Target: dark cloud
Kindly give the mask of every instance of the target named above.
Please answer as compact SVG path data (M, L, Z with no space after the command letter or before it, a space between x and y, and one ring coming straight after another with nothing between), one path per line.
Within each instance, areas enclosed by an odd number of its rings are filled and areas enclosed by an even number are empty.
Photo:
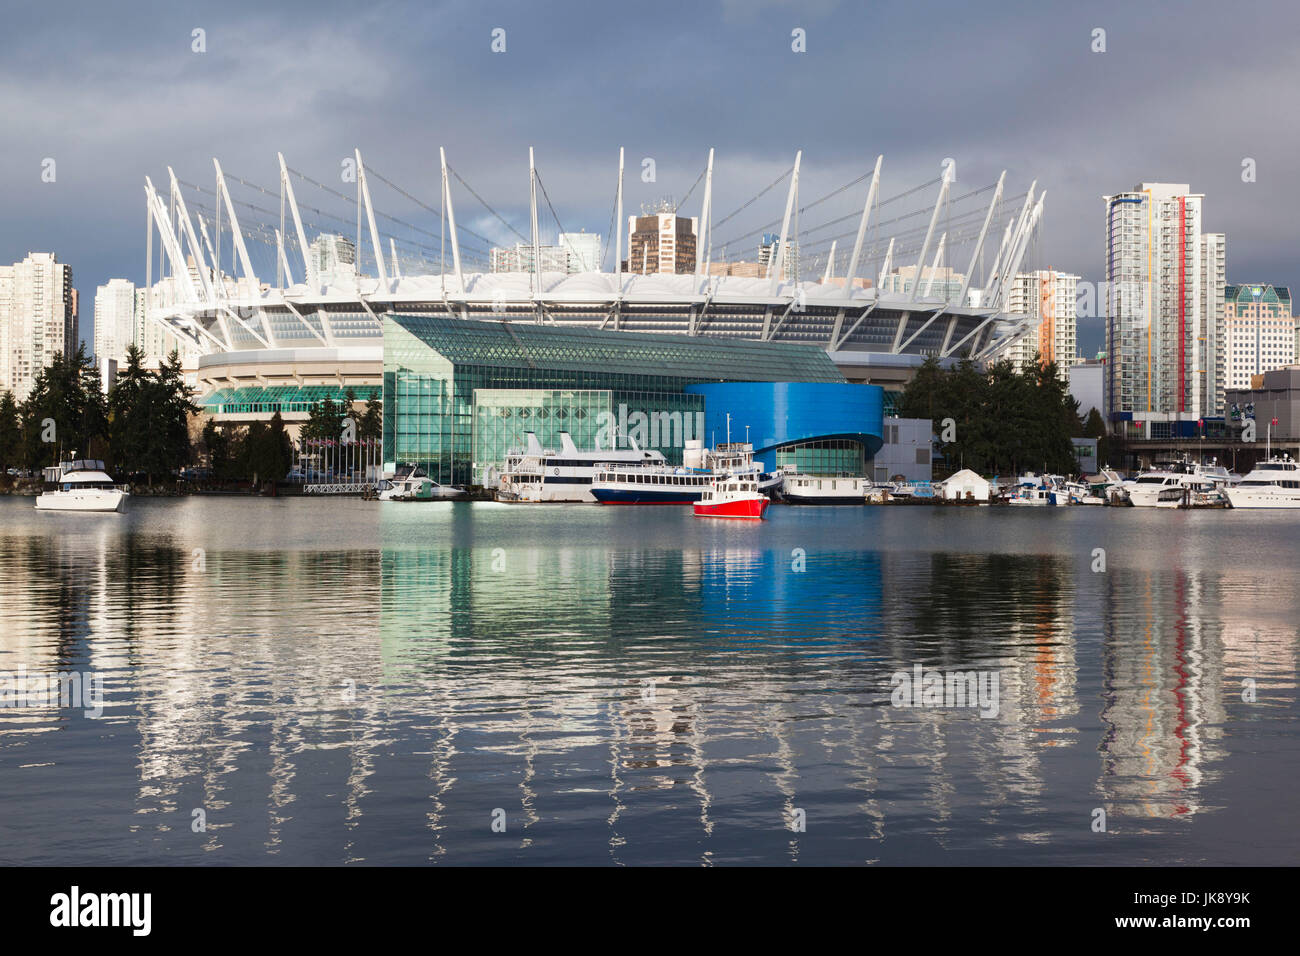
M1102 196L1144 180L1185 182L1206 195L1206 226L1228 234L1229 280L1300 284L1293 228L1298 137L1288 104L1300 74L1292 45L1300 13L1278 4L1195 2L1131 4L791 3L726 1L718 4L499 3L235 3L141 7L27 5L9 9L0 51L0 108L6 130L0 169L5 184L0 259L12 261L31 249L51 249L73 265L87 328L94 287L115 275L143 280L143 178L165 183L167 164L191 182L211 183L214 154L229 171L274 185L276 150L309 175L337 183L338 162L360 145L368 163L428 202L436 202L438 145L484 198L514 223L525 222L528 145L536 146L547 191L567 229L608 230L618 146L628 147L630 208L667 192L679 196L695 181L710 145L718 148L717 210L734 208L788 167L796 148L804 149L806 197L858 176L883 152L887 192L931 179L944 157L956 158L963 188L991 181L1006 167L1009 192L1020 193L1033 177L1049 192L1044 230L1030 262L1101 278ZM509 234L466 196L456 200L467 224L495 240ZM773 193L747 225L780 216L781 195ZM643 185L637 176L643 156L656 159L658 182ZM48 156L57 160L58 182L40 183L40 163ZM1099 345L1099 322L1080 328L1085 348ZM389 195L394 212L414 221L421 211ZM491 53L491 30L506 30L507 53ZM1241 182L1241 161L1256 160L1257 182ZM806 31L807 53L790 51L794 28ZM207 53L190 51L195 28L206 30ZM1106 53L1090 50L1095 28L1106 30Z

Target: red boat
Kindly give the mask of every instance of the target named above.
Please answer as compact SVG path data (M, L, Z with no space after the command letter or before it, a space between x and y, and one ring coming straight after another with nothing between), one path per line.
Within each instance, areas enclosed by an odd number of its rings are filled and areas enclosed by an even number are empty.
M714 480L693 506L694 515L698 517L709 517L756 520L763 519L770 500L758 490L758 482L751 477L728 476Z

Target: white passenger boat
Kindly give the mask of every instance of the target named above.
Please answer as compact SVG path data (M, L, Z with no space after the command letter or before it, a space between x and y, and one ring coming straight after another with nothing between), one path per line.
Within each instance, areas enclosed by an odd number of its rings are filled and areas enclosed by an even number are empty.
M560 432L561 449L544 449L534 432L526 432L526 448L509 451L496 493L499 500L522 502L593 502L592 483L598 471L609 466L659 468L670 467L661 451L641 449L635 440L629 439L629 448L579 450L568 432Z
M40 510L91 512L124 512L129 494L125 488L114 483L106 471L104 461L84 459L65 462L56 468L45 469L47 480L53 480L57 487L38 495L35 507Z
M1300 466L1288 456L1272 456L1257 464L1237 485L1228 487L1225 492L1233 509L1300 509Z
M783 484L783 475L779 473L765 473L753 459L753 445L748 443L721 443L712 450L704 449L699 441L687 441L684 466L607 464L598 470L590 487L594 499L604 504L690 504L699 500L712 481L723 474L754 480L759 493L770 496L779 491Z

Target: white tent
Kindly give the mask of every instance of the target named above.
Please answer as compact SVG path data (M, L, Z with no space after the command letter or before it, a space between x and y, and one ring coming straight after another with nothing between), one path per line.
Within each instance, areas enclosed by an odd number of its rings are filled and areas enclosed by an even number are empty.
M964 469L955 473L937 485L945 499L967 500L968 496L977 501L987 502L990 498L990 482L986 480L970 469Z

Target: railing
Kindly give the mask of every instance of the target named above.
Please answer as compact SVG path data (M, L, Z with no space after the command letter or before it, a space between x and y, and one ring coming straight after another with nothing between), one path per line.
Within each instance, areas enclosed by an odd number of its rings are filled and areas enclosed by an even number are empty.
M312 439L302 439L296 451L296 460L287 480L302 483L304 494L359 494L375 486L382 478L382 442L372 439L349 442Z

